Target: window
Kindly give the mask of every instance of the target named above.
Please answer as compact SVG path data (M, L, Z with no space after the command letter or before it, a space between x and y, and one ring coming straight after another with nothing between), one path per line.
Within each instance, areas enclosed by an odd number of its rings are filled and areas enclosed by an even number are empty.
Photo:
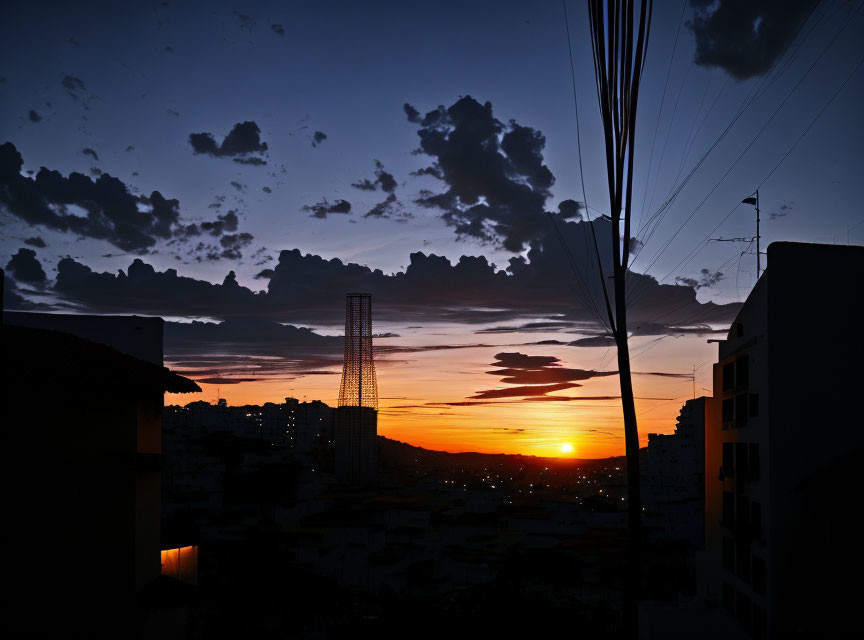
M758 394L751 393L749 396L749 417L759 417L759 398Z
M722 472L725 477L730 477L734 475L734 443L728 442L722 444Z
M722 556L723 567L730 572L734 573L735 567L735 547L734 540L729 537L723 537Z
M734 420L734 398L729 398L722 401L721 410L723 427L726 428L732 424Z
M735 367L734 363L728 363L723 366L722 371L722 390L725 391L732 389L735 385Z
M754 555L752 558L752 584L755 594L764 595L766 591L766 568L764 559Z
M749 356L745 355L738 358L735 362L735 371L734 375L735 379L735 386L739 388L747 388L749 384Z
M758 479L760 474L759 453L759 447L758 443L750 443L748 447L748 457L749 475L751 479Z
M734 526L734 509L735 505L734 496L731 492L725 492L724 490L722 501L722 524L731 528Z
M735 427L743 427L747 425L748 419L748 414L749 394L746 393L742 394L738 394L735 398Z

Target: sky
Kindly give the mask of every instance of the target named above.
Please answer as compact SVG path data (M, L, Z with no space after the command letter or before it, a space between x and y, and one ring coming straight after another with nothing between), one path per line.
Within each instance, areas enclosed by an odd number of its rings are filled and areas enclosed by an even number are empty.
M602 143L584 4L570 0L565 7L555 2L5 2L0 10L0 261L6 272L4 308L52 312L157 315L165 318L165 363L202 383L202 399L256 404L292 396L336 404L346 292L372 292L382 434L428 448L546 455L597 457L624 453L615 361L598 308L602 297L590 230L602 241L610 234ZM775 240L861 244L864 239L860 192L862 131L857 108L864 100L864 17L860 1L656 1L637 123L634 218L637 230L628 283L639 434L672 432L682 401L709 392L715 344L756 281L754 208L740 201L760 189L762 251Z

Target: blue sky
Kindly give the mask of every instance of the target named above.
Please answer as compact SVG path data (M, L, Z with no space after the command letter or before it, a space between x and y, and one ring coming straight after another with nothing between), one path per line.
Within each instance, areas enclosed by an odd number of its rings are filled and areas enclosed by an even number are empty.
M136 187L179 199L184 219L206 218L214 196L223 194L242 217L240 226L271 252L288 247L395 271L406 264L409 251L423 250L451 256L485 254L502 263L506 256L492 248L458 240L433 211L411 207L411 197L435 181L408 176L427 160L410 154L417 145L416 128L403 117L402 104L408 102L423 112L467 94L492 104L496 117L536 128L546 136L545 161L556 177L552 199L582 198L578 178L575 122L561 6L556 3L206 3L64 3L5 3L2 38L0 137L16 144L28 168L43 166L66 173L96 166ZM761 192L765 212L776 212L786 204L788 215L763 224L766 240L846 241L846 229L861 220L856 181L860 171L861 128L852 125L864 86L857 74ZM857 15L761 137L650 271L662 278L772 168L852 69L860 51L861 15ZM654 207L679 169L683 146L723 87L684 164L684 174L717 135L759 78L739 83L720 70L692 65L694 39L685 24L680 31L654 151L654 173L666 143ZM827 3L825 14L785 73L747 112L676 202L636 267L647 265L662 242L697 205L812 62L850 10ZM312 219L301 208L322 198L350 200L358 213L375 201L349 185L372 174L376 158L403 184L399 194L417 217L408 224L386 220ZM588 204L605 211L585 16L576 2L569 8L582 121ZM643 98L641 151L647 160L682 5L658 2ZM187 135L203 130L223 137L236 122L256 121L271 150L269 167L248 167L191 153ZM126 267L129 259L101 259L98 255L120 252L104 243L81 242L49 232L55 254L81 255L100 270ZM725 261L735 250L728 245L707 247L689 266L692 272ZM728 237L753 235L750 211L743 206L719 232ZM185 265L188 273L217 280L225 275L227 264ZM17 249L14 236L27 231L6 216L3 260ZM86 83L86 96L74 101L59 84L66 74ZM726 300L739 297L729 278L715 292ZM314 149L309 139L315 129L327 133L328 139ZM243 282L254 272L254 264L234 266ZM85 146L98 151L99 163L80 153ZM36 124L26 118L31 108L44 118ZM229 185L232 180L248 186L242 194ZM272 31L272 24L283 25L284 36ZM861 242L861 226L849 235ZM172 258L151 256L155 265Z

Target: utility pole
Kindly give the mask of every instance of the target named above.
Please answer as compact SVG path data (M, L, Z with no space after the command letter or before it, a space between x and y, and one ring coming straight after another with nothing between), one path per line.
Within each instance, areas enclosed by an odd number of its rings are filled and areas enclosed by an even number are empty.
M761 251L760 242L761 238L760 231L760 213L759 192L757 188L755 193L755 197L751 196L746 198L741 202L744 204L750 204L755 206L756 216L756 234L755 238L756 244L757 268L757 283L761 273Z
M758 188L756 191L756 202L755 206L756 212L756 243L757 265L757 283L761 273L761 263L760 240L760 217L759 194Z

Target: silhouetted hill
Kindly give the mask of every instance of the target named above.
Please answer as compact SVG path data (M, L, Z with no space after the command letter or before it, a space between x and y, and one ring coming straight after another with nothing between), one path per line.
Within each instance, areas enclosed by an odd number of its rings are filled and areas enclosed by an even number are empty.
M472 452L452 453L427 449L379 436L382 467L395 481L413 481L422 480L441 481L468 488L483 488L528 487L534 491L567 487L593 485L601 477L605 483L623 480L625 466L623 457L596 459L550 458L512 454L493 454Z
M442 466L496 466L502 463L515 464L520 466L567 467L583 467L606 466L610 464L623 465L624 456L595 459L586 459L530 456L518 454L497 454L473 452L454 453L427 449L379 435L380 455L383 460L394 462L409 462Z

